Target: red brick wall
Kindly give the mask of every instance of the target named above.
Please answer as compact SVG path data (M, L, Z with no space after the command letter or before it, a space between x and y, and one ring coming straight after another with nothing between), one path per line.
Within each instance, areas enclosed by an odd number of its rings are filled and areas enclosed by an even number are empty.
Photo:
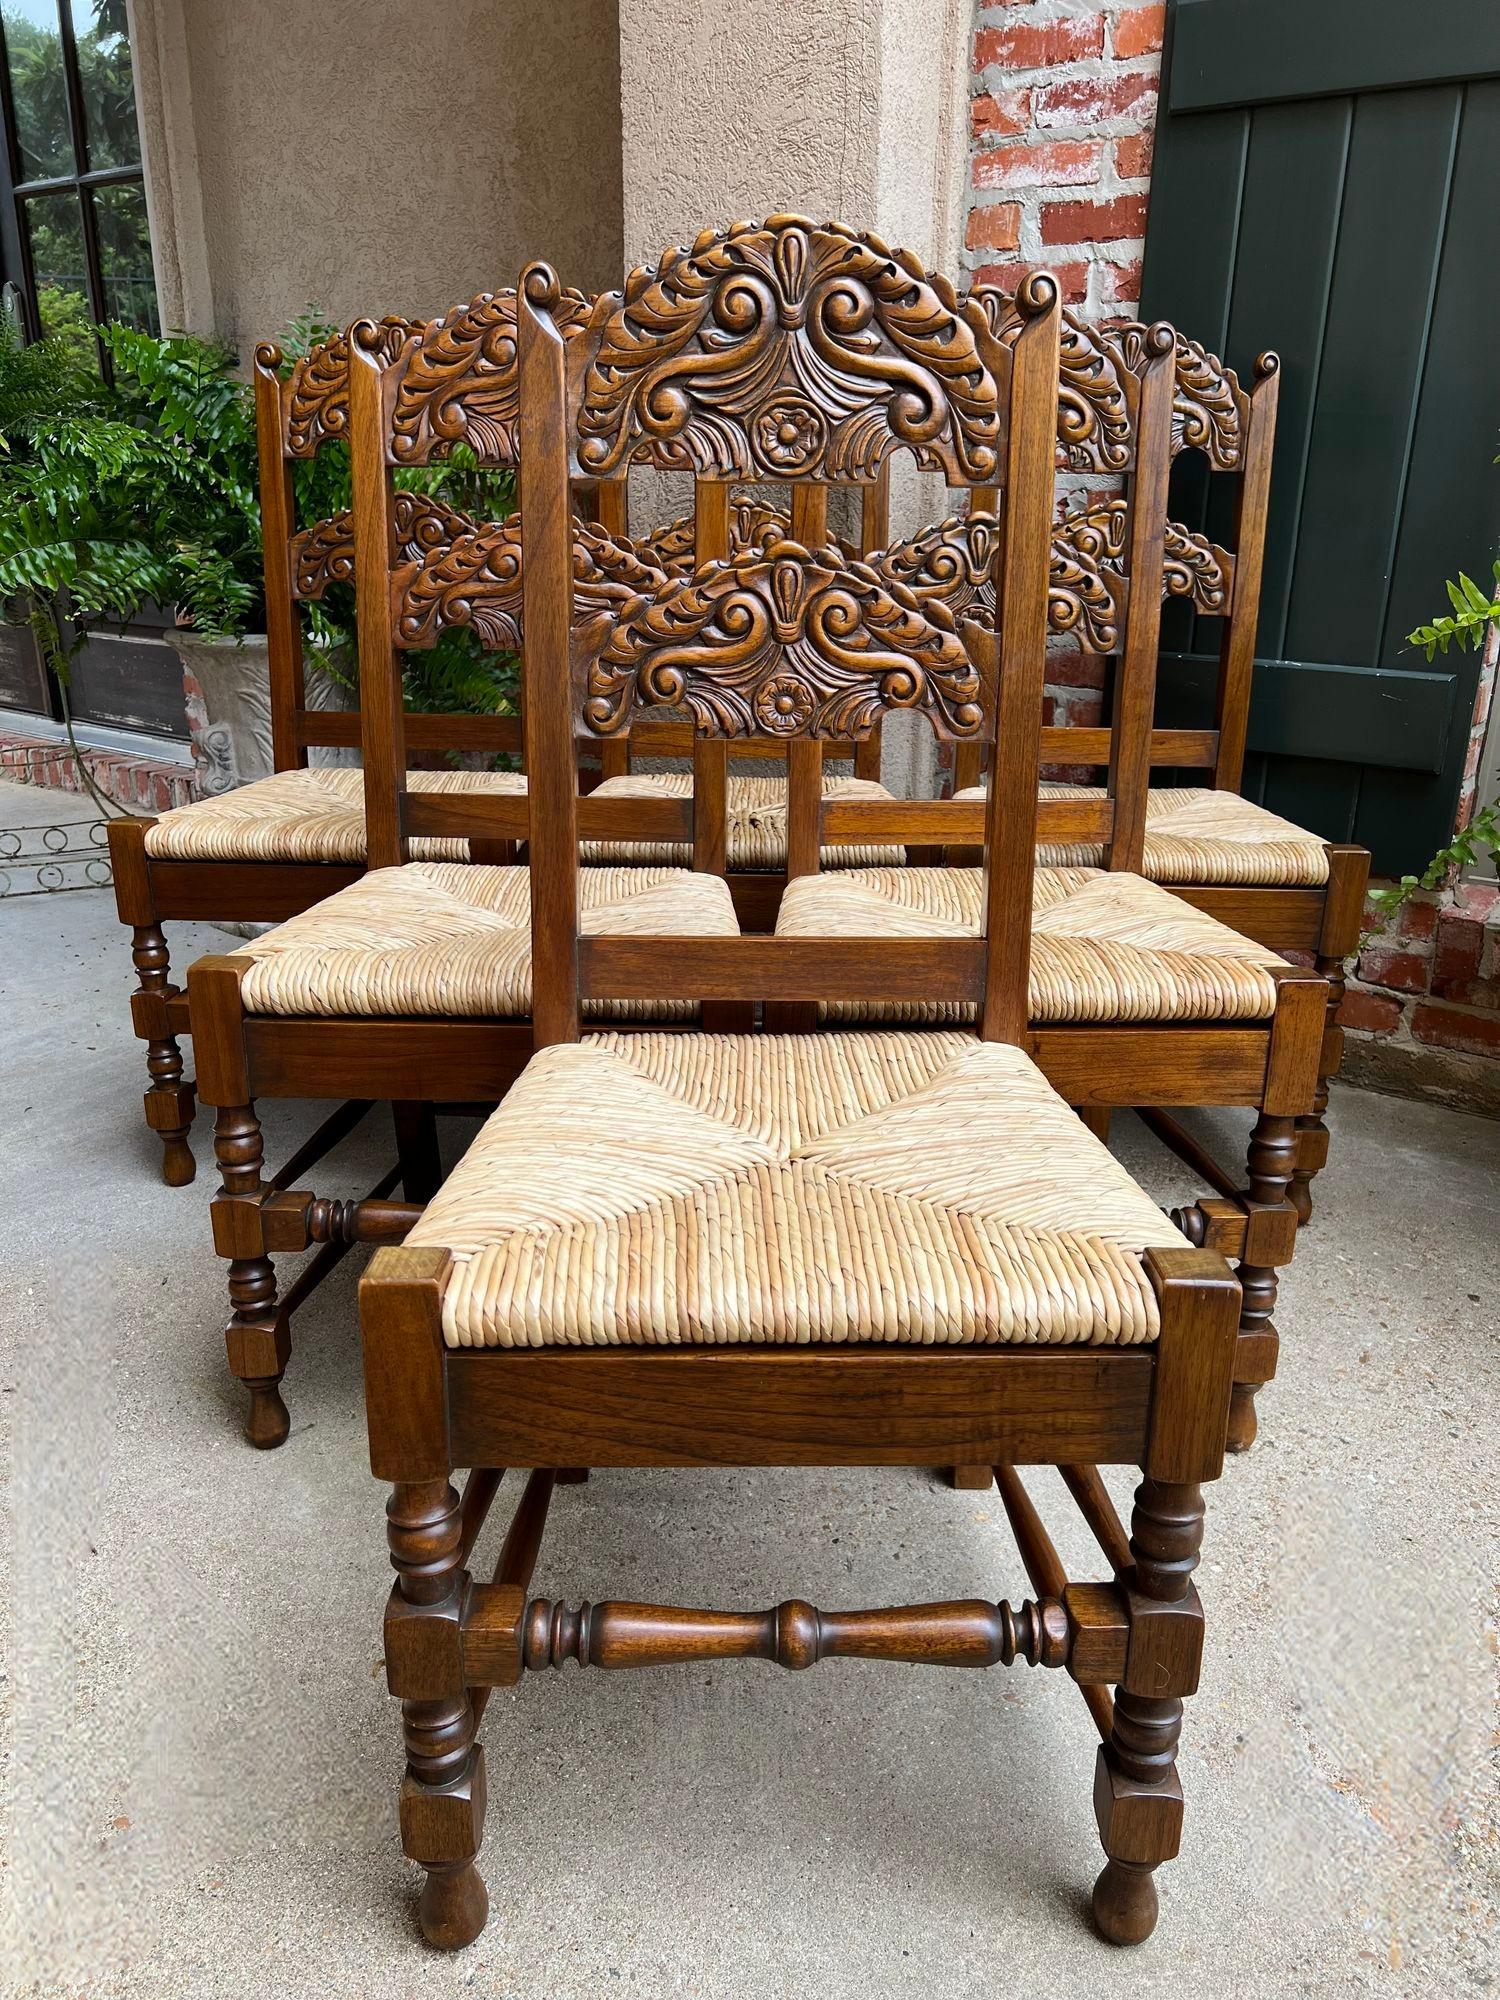
M1500 887L1473 882L1414 896L1389 928L1381 929L1373 912L1366 913L1371 932L1356 960L1340 1018L1346 1029L1345 1077L1484 1110L1500 1111Z
M83 753L93 781L107 797L130 810L159 814L197 799L196 775L192 767L121 753L90 749ZM85 791L73 754L67 745L16 734L0 734L0 778L77 793Z
M1011 285L1026 268L1040 264L1057 273L1067 301L1098 317L1131 315L1137 310L1165 7L1122 0L985 0L976 14L971 83L971 151L964 261L973 281ZM1105 664L1056 639L1050 647L1046 721L1090 726L1100 719ZM1079 505L1089 492L1081 481L1064 504Z
M985 0L977 12L972 61L970 178L964 262L978 280L1006 284L1033 264L1044 264L1058 275L1066 300L1098 314L1134 314L1138 298L1165 7L1120 0Z

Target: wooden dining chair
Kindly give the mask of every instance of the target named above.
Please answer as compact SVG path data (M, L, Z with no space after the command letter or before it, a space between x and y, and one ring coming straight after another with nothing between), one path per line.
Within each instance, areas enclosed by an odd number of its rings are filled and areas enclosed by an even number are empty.
M1337 1015L1345 991L1345 964L1358 944L1370 859L1362 846L1325 840L1242 796L1279 383L1279 359L1270 352L1257 357L1249 387L1204 346L1177 334L1171 444L1172 454L1196 453L1210 476L1231 488L1234 547L1226 550L1179 523L1168 522L1166 589L1219 627L1215 720L1212 728L1155 728L1151 737L1150 766L1182 774L1201 769L1208 785L1167 784L1149 789L1139 872L1248 938L1310 960L1329 983L1320 1080L1313 1105L1300 1117L1292 1199L1301 1222L1312 1215L1311 1182L1328 1160L1327 1090L1343 1059ZM1098 730L1069 727L1048 733L1045 762L1061 765L1103 764L1106 736ZM1195 1142L1163 1108L1146 1109L1154 1130L1186 1160L1193 1161ZM978 784L979 760L971 745L957 755L956 793ZM1042 858L1059 866L1091 861L1089 847L1057 842ZM1089 797L1088 786L1053 786L1052 797ZM984 294L992 315L1002 311L1004 294Z
M475 1864L487 1812L479 1723L492 1689L568 1661L609 1670L753 1657L798 1670L839 1655L934 1666L1051 1665L1079 1683L1102 1737L1093 1795L1106 1861L1092 1904L1106 1938L1138 1943L1157 1920L1153 1869L1177 1853L1183 1807L1175 1760L1185 1698L1197 1687L1204 1614L1192 1582L1203 1530L1202 1486L1221 1470L1240 1297L1224 1260L1187 1242L1075 1117L1027 1056L1027 969L1045 642L1058 315L1055 283L1035 274L1017 294L1026 324L1009 350L950 286L874 238L784 215L704 236L633 277L570 360L552 316L558 285L544 266L524 274L521 338L531 913L538 1052L403 1245L376 1254L360 1295L372 1470L391 1487L387 1532L397 1579L384 1621L387 1681L404 1706L401 1841L425 1875L418 1916L431 1944L459 1948L483 1929L488 1898ZM982 933L959 941L585 935L573 732L619 733L640 704L683 705L706 738L773 734L790 748L860 734L893 706L924 715L945 737L995 739ZM764 1612L532 1595L557 1467L927 1465L946 1459L995 1463L1036 1596L830 1612L793 1597ZM1004 626L990 698L950 620L823 547L789 540L712 562L623 612L601 647L579 645L568 477L642 461L690 466L701 486L758 470L765 441L798 441L797 489L874 470L903 447L959 485L997 487L1002 525L993 553ZM784 1035L583 1033L589 1005L640 997L661 985L679 999L955 998L978 1010L971 1029ZM1114 1570L1104 1582L1069 1581L1013 1468L1061 1465ZM505 1467L529 1472L492 1582L470 1574L472 1549ZM1115 1462L1142 1468L1128 1540L1095 1469Z
M1240 1258L1245 1314L1229 1439L1241 1451L1256 1436L1256 1391L1273 1376L1280 1343L1273 1316L1280 1271L1295 1240L1285 1190L1296 1160L1296 1118L1312 1110L1312 1095L1297 1096L1309 1039L1321 1036L1326 983L1138 874L1145 831L1154 678L1163 594L1209 587L1202 548L1167 538L1165 512L1174 419L1174 335L1169 327L1092 330L1074 323L1067 346L1076 403L1060 399L1058 459L1074 472L1129 468L1129 495L1080 512L1054 530L1049 575L1049 630L1076 634L1087 650L1117 655L1112 726L1089 736L1087 761L1105 761L1105 784L1097 789L1043 787L1034 892L1029 1054L1101 1137L1113 1108L1136 1107L1151 1121L1172 1105L1232 1105L1255 1113L1244 1164L1218 1161L1194 1144L1190 1164L1215 1189L1214 1245ZM792 811L806 827L807 873L789 885L776 926L780 936L885 939L974 936L982 925L985 885L978 866L863 868L818 874L816 857L829 846L879 837L958 849L981 838L987 799L982 788L950 800L897 801L886 807L822 804L804 788ZM871 566L878 576L959 622L982 665L993 640L969 620L994 617L993 553L1001 530L994 513L977 507L884 552ZM852 994L816 1007L774 1008L775 1024L802 1029L858 1024L946 1028L973 1018L968 1003L925 995L899 1007ZM1002 293L976 299L1002 345L1019 329L1014 300ZM1044 727L1039 758L1052 762L1069 732ZM988 1466L955 1467L960 1485L988 1486ZM1056 865L1060 852L1089 865Z
M111 820L108 831L118 914L131 929L138 986L131 999L134 1031L147 1045L146 1123L163 1142L163 1177L170 1186L188 1184L196 1171L189 1141L195 1106L194 1084L185 1077L181 1041L191 1033L187 993L173 982L164 923L179 921L276 923L316 904L363 873L367 853L362 775L358 769L309 767L310 750L360 747L360 718L354 713L312 707L307 703L300 608L352 579L353 539L350 510L299 527L293 513L294 471L330 446L344 447L348 432L348 344L342 332L315 346L288 371L274 344L255 350L255 392L264 551L273 775L159 816ZM424 364L411 372L410 405L441 423L441 369L494 341L495 301L486 294L458 308L431 329ZM412 716L406 734L412 751L518 751L521 738L516 717ZM400 495L393 526L404 547L419 547L448 515L443 502L411 490ZM423 790L506 790L516 782L504 773L438 770L413 773L410 783ZM375 339L388 366L415 348L424 325L392 317L380 321ZM428 850L428 858L467 859L469 845L461 840Z
M211 1206L215 1246L228 1265L230 1369L249 1389L246 1437L261 1448L283 1443L290 1423L279 1385L291 1354L290 1316L353 1245L397 1236L442 1174L431 1114L436 1107L492 1106L533 1052L528 869L515 861L416 860L426 842L512 856L529 829L527 777L512 773L504 787L431 789L407 769L412 723L402 703L401 657L460 627L487 650L524 655L519 517L481 523L449 513L416 538L402 535L401 466L426 464L461 438L483 462L514 463L516 446L515 298L489 294L484 337L390 354L374 321L349 331L349 424L355 501L352 558L358 616L367 873L236 952L202 959L188 973L202 1098L216 1108L215 1149L222 1179ZM734 906L721 873L645 865L588 867L583 890L590 928L735 934ZM389 1201L397 1176L388 1172L361 1199L347 1200L297 1185L365 1107L388 1099L413 1107L403 1205ZM666 579L627 542L575 512L572 547L578 615L593 634ZM693 840L694 798L599 799L578 800L580 831L590 841ZM257 1099L334 1100L335 1107L312 1140L279 1170L267 1172ZM605 482L580 482L573 497L599 518L619 518L622 493ZM692 1004L604 1009L604 1015L672 1024L697 1017ZM312 1249L316 1253L283 1295L273 1258ZM572 339L589 318L577 294L566 294L557 321ZM718 1008L719 1025L744 1013Z

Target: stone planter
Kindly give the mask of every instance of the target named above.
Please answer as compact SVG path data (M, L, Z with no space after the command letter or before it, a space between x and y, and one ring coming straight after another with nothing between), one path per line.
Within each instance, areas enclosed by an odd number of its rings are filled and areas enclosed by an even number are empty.
M198 787L203 796L218 795L272 774L273 768L268 647L265 635L251 634L240 640L204 636L181 628L169 636L181 660ZM358 706L355 695L325 671L315 652L305 654L305 691L309 709L351 710ZM315 766L358 766L356 749L312 748L308 761Z

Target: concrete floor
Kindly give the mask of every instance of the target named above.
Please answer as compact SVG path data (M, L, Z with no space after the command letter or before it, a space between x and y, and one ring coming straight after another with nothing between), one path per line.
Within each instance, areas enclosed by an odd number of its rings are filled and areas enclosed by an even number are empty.
M1128 1956L1095 1941L1083 1912L1100 1857L1091 1815L1091 1726L1064 1677L1021 1668L967 1676L833 1662L796 1679L759 1666L535 1677L488 1709L490 1929L456 1961L423 1950L394 1826L399 1731L380 1671L384 1497L365 1467L351 1260L300 1318L288 1390L294 1433L274 1457L247 1450L223 1359L221 1273L206 1240L207 1185L165 1190L138 1114L143 1065L127 1019L128 955L107 892L0 903L0 1113L6 1181L0 1415L11 1474L4 1775L3 1993L18 1996L235 1996L573 1996L953 1996L1469 1994L1496 1981L1496 1526L1497 1126L1448 1112L1339 1091L1318 1223L1284 1286L1282 1378L1263 1395L1263 1440L1213 1489L1201 1585L1209 1620L1205 1686L1189 1706L1182 1765L1189 1819L1154 1940ZM763 1606L795 1592L832 1606L1026 1590L994 1496L955 1495L922 1473L610 1473L559 1493L535 1586L543 1593ZM1052 1473L1031 1480L1076 1575L1099 1573ZM1119 1143L1155 1188L1182 1192L1128 1119ZM385 1149L376 1131L324 1188L357 1192ZM277 1154L305 1127L294 1107L268 1119ZM223 939L182 927L177 964Z

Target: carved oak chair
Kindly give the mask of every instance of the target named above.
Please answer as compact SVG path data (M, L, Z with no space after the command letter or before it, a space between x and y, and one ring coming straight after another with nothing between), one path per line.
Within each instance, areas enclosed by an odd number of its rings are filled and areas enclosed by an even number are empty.
M520 518L480 523L444 510L413 535L402 534L398 464L423 462L457 436L513 463L516 449L515 294L505 293L505 334L441 356L413 348L392 360L373 321L349 331L350 422L355 502L352 558L357 590L368 873L234 953L202 959L189 970L203 1098L216 1107L215 1148L223 1179L211 1205L215 1244L227 1261L232 1316L226 1334L231 1370L250 1390L246 1436L260 1448L284 1442L289 1422L279 1385L290 1355L290 1314L352 1244L397 1238L417 1209L387 1201L395 1180L389 1175L360 1202L331 1199L292 1185L327 1148L312 1144L268 1177L255 1101L268 1097L345 1100L326 1125L346 1130L349 1106L394 1098L420 1106L489 1106L502 1096L532 1053L530 879L525 865L413 860L422 843L468 841L511 853L529 829L528 780L517 775L504 790L433 791L410 783L399 657L461 624L489 649L522 650ZM734 908L723 875L668 866L597 866L584 870L583 904L591 931L736 935ZM572 525L575 603L586 634L601 642L610 618L667 582L626 540L575 514ZM643 842L692 833L693 799L602 799L595 794L577 799L576 821L587 840ZM429 418L403 433L404 386L419 361L441 385ZM675 1026L698 1017L693 1002L603 1007L602 1016ZM273 1255L319 1247L286 1295L279 1297ZM588 322L587 302L566 294L557 321L569 338ZM598 485L594 512L620 517L623 489ZM425 1199L442 1172L429 1135ZM744 1014L719 1008L719 1023Z
M1116 1943L1140 1942L1157 1918L1153 1868L1177 1853L1183 1804L1174 1765L1184 1699L1197 1685L1204 1615L1191 1582L1203 1529L1202 1485L1222 1469L1239 1299L1223 1259L1188 1244L1069 1110L1027 1055L1026 982L1044 658L1058 316L1055 284L1038 274L1020 289L1024 327L1007 350L947 284L872 238L784 216L700 238L603 304L571 369L555 321L556 279L536 265L524 275L521 329L531 911L538 1052L402 1247L379 1251L360 1289L372 1469L393 1488L387 1514L396 1582L384 1623L387 1679L404 1710L403 1847L426 1872L419 1920L434 1946L462 1947L484 1927L488 1898L475 1866L487 1805L478 1726L491 1688L564 1661L616 1669L745 1656L800 1669L836 1655L977 1668L1022 1659L1066 1670L1082 1689L1103 1737L1093 1795L1107 1861L1093 1894L1097 1923ZM996 740L983 934L969 939L610 938L582 935L574 726L617 734L640 703L685 704L703 735L775 734L791 748L862 731L889 706L919 710L948 735ZM994 1463L1037 1598L830 1613L794 1598L765 1613L555 1600L529 1594L557 1466L927 1464L946 1458ZM755 468L757 437L795 414L805 445L798 482L870 472L903 447L959 484L999 487L1002 525L993 553L1005 629L991 698L941 608L928 613L866 568L792 540L715 561L621 612L602 648L579 646L568 475L682 451L703 483ZM683 997L966 999L978 1009L977 1030L778 1035L582 1033L586 1008L658 989ZM1060 1464L1115 1573L1102 1583L1069 1582L1013 1468L1017 1462ZM531 1469L492 1583L470 1577L467 1561L505 1467ZM1094 1468L1102 1462L1142 1467L1128 1542Z
M1308 956L1329 984L1320 1079L1314 1103L1298 1121L1298 1156L1291 1195L1301 1222L1311 1217L1311 1182L1327 1160L1327 1087L1342 1061L1342 1033L1335 1019L1344 994L1344 963L1357 946L1369 869L1368 850L1312 834L1240 795L1248 727L1279 382L1278 356L1259 355L1249 387L1203 346L1177 334L1170 449L1199 455L1208 475L1231 483L1235 549L1229 551L1176 523L1167 523L1167 592L1188 599L1199 616L1221 620L1214 727L1206 729L1157 728L1151 735L1151 766L1209 774L1209 786L1166 785L1149 790L1139 872L1226 925L1277 950ZM1046 762L1101 765L1107 757L1105 732L1073 728L1049 732ZM1145 1109L1153 1129L1191 1165L1199 1164L1195 1143L1162 1108ZM960 746L955 759L957 797L974 796L981 761L974 746ZM1057 842L1043 850L1043 861L1065 866L1092 862L1097 852L1087 844ZM1052 797L1089 797L1090 787L1049 786ZM993 319L1003 308L1003 293L984 299Z
M180 1041L190 1030L186 992L172 984L165 921L276 922L310 907L359 876L367 862L363 786L358 769L308 768L309 749L359 746L359 717L308 705L298 607L352 576L352 522L348 512L298 528L293 513L293 468L348 437L347 343L342 333L315 347L283 377L282 354L270 343L256 349L255 385L265 563L273 776L153 818L117 818L108 828L118 913L131 930L138 985L131 1002L135 1032L147 1045L146 1122L163 1142L163 1177L170 1186L190 1183L196 1170L188 1141L195 1108L194 1085L185 1079ZM430 330L425 368L413 372L408 398L420 421L440 421L441 366L451 347L493 338L494 301L487 296L468 303ZM516 718L413 716L407 730L412 748L514 751L521 745ZM506 791L517 782L505 773L415 772L410 782L421 790ZM395 525L406 546L418 546L446 510L414 492L400 495ZM390 361L415 347L420 324L388 317L375 338ZM460 840L426 850L430 859L467 859L468 843Z
M1031 1052L1051 1081L1103 1137L1111 1107L1136 1106L1153 1122L1172 1104L1244 1105L1255 1111L1245 1174L1212 1160L1183 1135L1191 1164L1217 1192L1211 1212L1214 1246L1241 1258L1245 1317L1229 1438L1241 1450L1255 1437L1255 1392L1274 1372L1279 1339L1272 1319L1280 1267L1292 1253L1287 1181L1295 1163L1296 1117L1312 1111L1313 1097L1294 1094L1309 1038L1320 1033L1327 985L1138 874L1145 830L1153 690L1162 595L1193 591L1209 545L1165 532L1174 412L1174 333L1166 326L1094 330L1066 321L1058 454L1073 472L1132 471L1130 494L1071 517L1054 531L1049 578L1049 629L1078 632L1088 650L1118 654L1112 727L1089 733L1088 754L1108 763L1102 788L1042 787L1030 965ZM985 792L978 790L952 801L897 801L881 810L794 798L793 816L806 826L806 871L789 885L778 916L778 936L863 938L972 937L982 926L986 886L978 866L877 867L817 874L817 855L842 841L882 837L955 846L983 831ZM992 511L953 518L872 560L876 575L958 621L982 664L994 640L967 620L994 616L993 555L1001 529ZM906 1025L945 1028L973 1019L972 1005L927 994L898 1007L861 996L769 1012L776 1026ZM1008 294L975 295L997 339L1014 339L1020 321ZM1077 841L1086 814L1094 837L1081 865L1057 865L1059 839ZM1044 763L1076 731L1043 729ZM958 1467L959 1484L988 1486L988 1467Z

